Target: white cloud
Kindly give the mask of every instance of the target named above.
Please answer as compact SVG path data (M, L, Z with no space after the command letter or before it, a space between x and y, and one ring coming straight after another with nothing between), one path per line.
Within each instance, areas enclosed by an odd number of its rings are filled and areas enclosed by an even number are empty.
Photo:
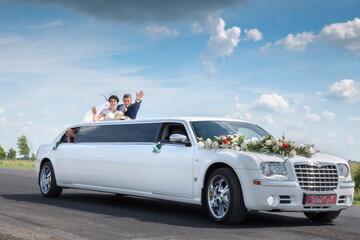
M177 29L170 29L165 26L161 25L151 25L153 26L148 26L144 29L143 33L150 38L155 40L160 39L164 37L174 37L179 35L179 33Z
M326 110L324 111L320 114L310 113L311 109L308 105L304 105L303 108L305 112L305 120L311 122L318 122L331 121L336 117L335 113L331 112Z
M204 30L202 26L202 25L197 22L195 22L191 24L191 32L194 34L202 33Z
M231 110L233 110L231 114L229 116L225 116L227 117L244 120L249 121L251 120L252 115L249 111L250 109L249 105L241 103L240 102L240 97L239 95L235 95L235 107Z
M271 124L276 124L276 121L274 121L273 116L274 115L268 114L270 115L266 115L264 121L265 122Z
M4 113L5 112L5 108L4 110L1 106L0 109L0 114Z
M240 35L241 31L239 27L233 27L229 29L225 29L226 22L222 18L218 18L214 19L210 17L208 19L211 28L210 31L210 37L208 43L208 48L214 55L219 56L227 56L231 55L236 47L240 41Z
M245 29L246 39L248 40L259 41L263 39L262 33L257 29L255 28L256 29L251 29L249 30Z
M308 114L305 119L310 122L319 122L321 121L321 117L317 114Z
M225 56L229 56L233 53L235 48L241 40L240 35L241 31L239 27L233 27L229 29L225 29L226 22L222 18L209 16L204 24L205 28L210 34L209 41L208 39L206 52L201 54L202 62L208 73L213 75L217 72L217 68L223 65Z
M33 124L32 121L27 121L26 120L25 125L32 125Z
M352 116L348 118L348 121L355 122L356 121L360 121L360 117Z
M306 114L309 114L311 109L308 105L304 105L303 108Z
M349 21L342 23L334 23L330 25L324 27L319 34L319 38L323 41L340 46L342 46L350 50L356 50L360 49L360 18L355 18L351 21Z
M351 79L344 79L339 82L336 82L330 86L329 85L327 96L332 99L339 100L350 103L355 103L359 101L360 101L360 82L355 81Z
M263 46L261 47L261 51L264 51L262 52L269 50L273 45L273 43L269 42L267 43Z
M273 93L274 94L264 94L254 101L254 105L253 108L263 110L274 112L281 112L288 113L293 111L292 107L286 99L281 96L277 94Z
M314 36L313 32L302 32L304 33L299 33L295 35L291 34L289 34L284 38L277 41L275 43L276 46L285 46L283 47L287 50L296 51L304 51L306 48L308 44L313 42L315 38L315 34Z
M320 41L344 47L350 50L356 51L360 49L360 18L354 18L353 20L341 23L335 23L325 26L317 35L312 32L306 32L295 34L289 34L284 38L279 40L274 43L268 43L261 48L263 51L267 50L273 46L284 46L286 50L297 51L303 51L306 49L307 45L316 41Z
M322 112L321 116L324 121L332 121L335 117L336 116L335 113L329 111L325 111L323 112Z

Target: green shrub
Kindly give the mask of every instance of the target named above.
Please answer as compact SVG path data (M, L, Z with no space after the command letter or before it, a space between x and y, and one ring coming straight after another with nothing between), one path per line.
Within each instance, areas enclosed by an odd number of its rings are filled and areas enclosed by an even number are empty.
M353 179L355 183L355 191L359 193L360 193L360 168L357 168L357 169L354 174L353 177Z

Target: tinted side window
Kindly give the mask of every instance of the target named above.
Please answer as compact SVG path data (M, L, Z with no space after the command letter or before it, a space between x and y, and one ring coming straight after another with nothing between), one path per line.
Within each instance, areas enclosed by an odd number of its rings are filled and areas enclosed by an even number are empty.
M76 142L138 142L156 142L157 135L161 124L159 123L151 123L147 124L135 124L113 125L89 126L81 128L76 139Z

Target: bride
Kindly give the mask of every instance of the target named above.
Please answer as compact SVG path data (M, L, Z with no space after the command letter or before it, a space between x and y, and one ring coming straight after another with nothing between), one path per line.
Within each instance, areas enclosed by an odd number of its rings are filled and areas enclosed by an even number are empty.
M95 106L94 106L91 108L93 116L93 120L94 122L101 121L100 119L103 118L103 121L107 121L123 119L124 120L127 118L124 116L124 112L118 111L116 111L116 107L119 101L119 98L115 95L111 95L107 100L109 104L109 107L104 109L97 115L97 111Z

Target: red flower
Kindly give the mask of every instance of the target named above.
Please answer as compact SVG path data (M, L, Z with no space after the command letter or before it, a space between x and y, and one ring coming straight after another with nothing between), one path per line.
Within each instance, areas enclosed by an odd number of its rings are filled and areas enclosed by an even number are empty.
M284 150L287 146L288 147L289 144L287 143L283 143L282 147Z
M230 144L230 140L226 139L224 139L222 140L224 144Z

